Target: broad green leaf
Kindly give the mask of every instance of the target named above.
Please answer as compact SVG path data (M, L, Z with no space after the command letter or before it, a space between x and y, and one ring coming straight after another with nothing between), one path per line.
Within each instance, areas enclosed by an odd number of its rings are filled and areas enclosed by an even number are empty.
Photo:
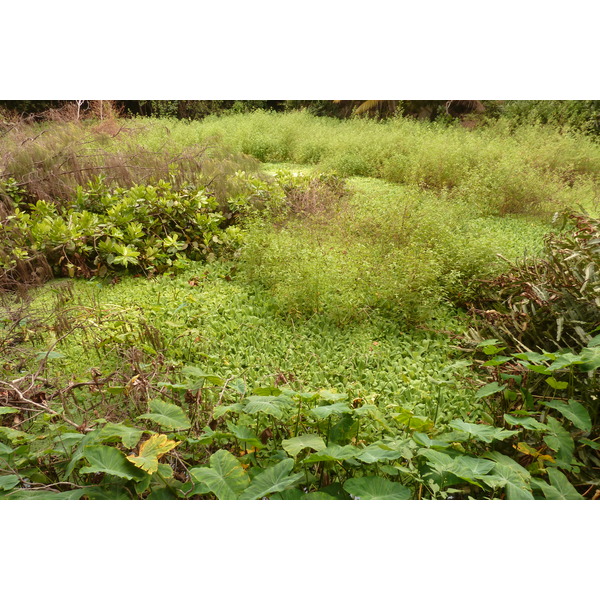
M402 456L403 451L393 450L384 448L375 442L358 453L355 458L365 463L370 464L382 461L390 460L394 460Z
M157 423L163 427L170 430L183 430L191 428L191 423L182 408L174 404L158 399L149 400L149 407L152 412L141 415L138 419L147 419Z
M289 455L295 458L303 449L310 448L316 451L325 450L326 446L322 438L315 434L307 434L288 439L282 441L282 447Z
M507 414L504 414L504 420L509 424L515 426L519 426L529 430L536 430L545 431L548 429L546 425L542 423L531 417L519 417Z
M411 490L399 483L393 482L378 476L372 476L368 477L360 477L348 479L343 486L344 490L350 494L356 499L367 500L408 500L411 496Z
M245 413L250 414L262 413L269 414L279 419L283 416L283 405L279 396L250 396L247 403L243 409Z
M138 480L144 477L144 472L133 465L129 462L124 454L114 447L99 445L88 446L83 449L83 457L89 461L90 467L83 467L79 470L80 474L93 473L101 472L120 477L129 480Z
M213 418L217 419L221 416L230 412L235 413L240 413L243 409L243 405L240 403L235 403L230 405L221 405L214 407L213 412Z
M348 398L347 393L338 393L328 390L319 390L319 396L325 400L329 401L334 403L339 400L344 400Z
M46 490L24 489L13 489L3 496L2 499L15 500L75 500L79 499L86 494L87 490L86 488L72 490L61 492L54 492Z
M203 483L221 500L233 500L238 498L238 497L250 483L250 479L237 458L225 450L221 449L211 456L210 461L210 468L204 467L190 469L190 473L195 481Z
M562 472L554 468L548 468L547 472L550 479L551 485L542 480L537 478L532 480L532 485L534 485L542 491L546 499L551 500L582 500L583 496L575 489Z
M138 443L143 433L143 430L127 426L120 423L108 423L100 430L98 440L103 442L109 440L113 441L116 438L120 439L124 446L129 449L134 448Z
M341 446L331 444L324 449L312 454L306 458L305 458L303 462L309 464L319 462L341 461L353 458L359 453L359 449L351 445Z
M439 451L428 448L429 449L419 450L418 454L425 457L430 468L437 473L442 474L450 471L454 463L454 459L447 454Z
M427 434L419 432L415 432L413 435L413 439L419 444L430 449L435 447L440 448L445 448L451 445L447 442L438 440L434 438L432 439L427 436Z
M337 498L326 493L321 491L314 491L316 492L311 492L307 494L302 493L298 499L303 500L337 500Z
M150 474L155 473L159 467L158 460L164 455L181 443L176 441L170 440L163 434L156 434L151 436L148 440L141 444L138 456L132 455L126 457L131 463Z
M569 352L567 352L557 356L556 360L551 363L548 367L548 371L552 372L562 368L569 367L567 366L582 364L583 360L577 355L575 355Z
M506 492L506 496L508 500L534 500L533 495L530 490L525 487L517 485L508 481L505 488Z
M526 360L536 363L539 363L546 360L546 356L535 352L525 352L521 353L513 354L514 357L519 359Z
M510 431L488 425L483 425L471 423L467 423L461 420L454 420L450 422L450 426L456 430L465 431L476 439L490 444L494 439L501 440L516 435L517 431Z
M6 490L4 491L10 490L17 486L20 480L18 476L10 474L12 475L0 476L0 490Z
M489 473L495 468L496 463L490 460L482 459L469 456L457 456L454 460L450 472L461 478L471 482Z
M600 345L592 348L590 347L583 349L581 353L581 357L582 361L581 366L581 370L586 371L592 371L600 367Z
M0 415L7 414L18 413L19 411L19 409L12 407L0 407Z
M35 437L25 432L6 427L0 427L0 437L2 437L10 442L29 441Z
M546 406L553 408L559 412L576 426L577 428L589 433L592 426L591 419L588 412L584 406L573 400L569 400L568 404L559 400L554 399L554 400L543 402Z
M568 386L568 382L561 381L557 381L554 377L549 377L546 379L546 383L552 387L554 389L562 390L567 388Z
M253 479L249 487L245 489L238 499L243 500L253 500L264 497L272 493L280 492L295 485L300 480L304 478L304 474L300 473L289 475L294 466L294 460L291 458L283 460L275 465L268 468Z
M84 436L79 443L72 456L65 470L65 475L68 479L76 465L83 457L85 448L88 446L94 445L98 443L99 434L99 430L95 429Z
M569 469L573 458L574 448L574 441L568 431L564 429L560 423L555 418L548 416L547 422L550 433L549 435L544 436L544 442L556 453L557 465L563 468Z
M227 421L227 427L236 438L238 440L249 444L258 448L262 448L263 444L259 441L255 432L251 429L247 427L235 425L234 423Z
M8 455L13 453L14 449L0 442L0 456L8 456Z
M475 395L475 398L478 399L492 395L497 393L505 389L506 385L500 386L497 382L493 382L486 385L479 389Z
M329 404L331 405L319 406L314 408L309 411L319 419L324 419L334 414L352 413L352 409L346 403L341 403Z

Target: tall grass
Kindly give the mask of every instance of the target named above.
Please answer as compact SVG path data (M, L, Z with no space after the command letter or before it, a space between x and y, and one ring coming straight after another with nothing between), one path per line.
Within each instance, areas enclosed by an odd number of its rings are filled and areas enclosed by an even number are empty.
M413 184L427 189L449 189L455 198L466 199L493 214L522 214L549 211L567 205L583 204L589 211L597 208L600 166L600 144L578 133L561 133L550 126L526 125L514 130L504 120L474 131L462 128L401 118L380 122L363 119L342 121L330 118L316 117L304 112L276 113L258 111L252 114L209 117L201 122L155 121L168 127L170 138L182 146L217 138L231 149L252 155L262 161L278 162L283 161L316 165L344 176L366 176L382 178L391 182ZM139 140L150 148L158 148L163 139L158 126L146 127Z

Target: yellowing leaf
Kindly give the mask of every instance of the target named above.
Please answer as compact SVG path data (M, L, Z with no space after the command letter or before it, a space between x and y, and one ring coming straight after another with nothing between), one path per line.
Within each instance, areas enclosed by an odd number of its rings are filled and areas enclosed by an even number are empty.
M512 446L520 452L527 455L531 456L536 459L540 461L555 462L554 458L549 455L544 455L540 452L534 448L523 442L519 442L516 446Z
M158 469L158 459L181 443L168 439L166 435L162 434L154 434L147 440L141 444L138 456L133 455L127 456L127 460L148 473L153 475Z

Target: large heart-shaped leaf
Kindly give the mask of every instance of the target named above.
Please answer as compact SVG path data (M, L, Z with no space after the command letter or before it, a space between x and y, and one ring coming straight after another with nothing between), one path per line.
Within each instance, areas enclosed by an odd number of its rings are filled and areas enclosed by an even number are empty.
M99 445L88 446L83 449L83 457L89 461L90 467L83 467L79 470L80 474L93 473L101 472L120 477L129 480L139 480L143 478L145 473L130 463L124 454L114 447Z
M497 393L505 389L506 385L500 386L497 382L493 382L486 385L479 389L476 394L474 398L478 399L492 395Z
M394 450L382 447L382 446L376 443L365 448L356 455L357 459L368 464L371 464L382 461L394 460L403 455L403 450Z
M107 423L100 432L98 437L99 441L112 441L116 438L121 440L122 444L129 449L134 448L138 443L143 433L143 430L127 426L120 423Z
M465 422L461 420L454 420L449 423L451 427L457 430L464 431L476 439L490 444L494 439L501 440L516 435L517 431L510 431L488 425L484 425Z
M343 486L344 490L353 496L357 499L366 500L406 500L411 498L411 490L399 483L393 482L378 476L371 476L369 477L360 477L348 479Z
M307 434L288 439L282 441L282 447L289 455L295 458L303 449L310 448L316 451L324 450L326 447L325 443L322 438L315 434Z
M239 499L244 500L253 500L264 497L272 493L280 492L295 485L298 481L304 477L304 473L289 474L294 465L294 460L290 458L281 461L255 477L248 488L242 493Z
M532 480L532 484L542 490L547 500L582 500L583 496L578 492L563 473L557 469L548 467L547 472L550 479L551 485L540 479L536 479Z
M204 467L191 469L190 473L193 479L199 483L203 483L221 500L233 500L238 498L238 497L250 483L250 479L237 458L225 450L221 449L211 456L210 461L210 468Z
M307 457L303 462L309 464L319 462L341 461L353 458L361 451L352 445L340 446L332 444L323 449Z
M141 415L138 419L148 419L159 424L163 427L170 430L183 430L191 428L191 423L182 408L172 403L169 403L159 399L154 399L149 401L149 407L152 412Z
M155 473L159 468L158 460L165 454L181 443L176 441L170 440L163 434L156 434L151 436L148 440L141 444L138 456L131 455L126 457L131 463L150 474Z
M9 490L15 487L19 484L19 477L16 475L11 474L11 475L0 476L0 490Z
M352 413L352 409L348 405L344 403L329 404L331 405L319 406L314 408L309 411L319 419L324 419L334 414Z
M283 405L280 396L250 396L247 403L244 408L244 412L248 414L263 413L271 415L279 419L283 414Z
M547 402L542 402L547 406L553 408L558 411L578 428L586 432L590 432L592 425L590 416L586 408L578 402L574 400L569 400L568 404L559 400L554 399Z

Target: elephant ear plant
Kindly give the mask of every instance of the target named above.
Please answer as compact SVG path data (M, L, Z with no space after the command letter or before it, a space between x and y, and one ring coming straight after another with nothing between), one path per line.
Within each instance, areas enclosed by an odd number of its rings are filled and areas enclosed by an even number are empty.
M87 386L87 393L96 400L86 407L76 385L42 397L37 386L24 387L23 379L0 383L0 441L0 494L2 498L177 499L397 499L579 499L588 497L597 485L600 464L597 407L572 398L569 373L578 368L595 382L600 361L600 336L596 336L580 354L569 356L550 353L501 355L502 348L486 342L482 346L494 379L476 394L489 406L490 423L476 423L457 418L444 425L406 410L384 412L370 401L350 401L347 395L330 390L300 391L285 387L249 388L242 379L224 378L191 365L164 381L141 371L122 387L98 379ZM99 399L107 394L127 401L135 393L138 397L124 419L111 421L97 416ZM69 396L80 406L79 422L69 418L62 407Z

